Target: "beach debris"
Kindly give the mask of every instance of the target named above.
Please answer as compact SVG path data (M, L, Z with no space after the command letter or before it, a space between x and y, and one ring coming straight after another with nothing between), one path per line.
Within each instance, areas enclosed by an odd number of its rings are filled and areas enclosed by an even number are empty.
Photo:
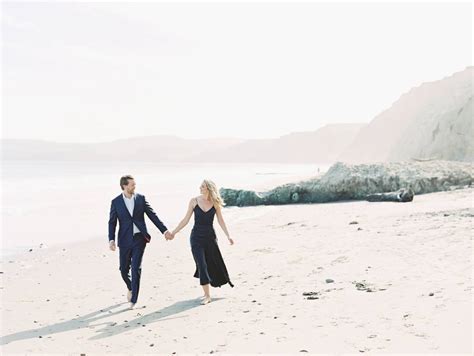
M434 293L432 292L428 294L430 295L428 296L434 296Z
M386 290L386 288L378 288L374 286L374 285L363 280L362 282L353 281L352 283L354 284L357 290L362 291L370 292L374 292L378 290L381 291Z
M327 283L334 283L334 280L329 278L328 278L324 281Z
M352 225L359 224L358 221L353 221L349 222L349 225Z
M393 192L383 193L370 194L366 196L366 200L370 202L392 201L393 202L409 202L413 201L414 191L410 188L402 188L397 191Z
M306 299L310 300L314 300L319 299L319 297L320 293L315 291L310 291L312 292L305 292L304 291L303 296L306 296Z

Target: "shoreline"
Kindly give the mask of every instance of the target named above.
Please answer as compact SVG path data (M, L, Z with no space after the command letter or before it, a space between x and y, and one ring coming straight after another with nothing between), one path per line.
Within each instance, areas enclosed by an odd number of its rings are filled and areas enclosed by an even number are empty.
M17 258L26 258L31 253L38 251L52 251L70 247L72 245L80 245L98 241L100 239L98 238L89 237L89 238L65 242L59 242L48 245L42 243L20 248L23 250L5 254L3 250L0 250L0 258L11 260ZM250 206L231 206L225 207L224 215L226 211L238 216L237 211L242 213L242 209L249 210L262 209L272 207L276 207L291 206L295 207L309 205L321 205L344 204L359 202L366 202L365 200L349 199L348 200L330 201L322 203L303 202L290 204L274 204ZM474 187L458 187L446 191L425 193L416 195L415 199L421 196L443 193L447 193L461 190L469 192L474 195ZM154 239L162 237L160 233L149 219L146 218L148 226L152 231ZM103 237L105 246L107 243L105 232ZM410 204L413 202L400 203L402 202L392 202L398 204ZM241 220L243 219L236 216L237 219ZM215 222L215 227L221 228L219 227ZM28 249L34 249L30 253ZM272 181L269 185L274 185ZM386 204L391 202L382 202ZM189 224L193 224L191 220ZM39 246L41 245L46 245L43 247Z

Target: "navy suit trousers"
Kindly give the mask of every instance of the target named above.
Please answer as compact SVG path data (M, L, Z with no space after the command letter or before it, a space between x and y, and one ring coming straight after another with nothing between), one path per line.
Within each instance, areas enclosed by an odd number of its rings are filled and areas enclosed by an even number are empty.
M141 274L141 264L146 245L146 243L141 233L138 233L133 236L133 241L132 245L119 247L120 261L120 269L122 277L127 286L128 290L132 290L132 297L131 302L136 304L138 297ZM130 267L131 269L131 281L130 278Z

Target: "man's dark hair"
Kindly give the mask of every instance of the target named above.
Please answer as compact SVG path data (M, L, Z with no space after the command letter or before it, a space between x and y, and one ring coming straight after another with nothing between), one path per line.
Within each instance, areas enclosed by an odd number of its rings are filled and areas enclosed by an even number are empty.
M133 180L134 178L130 175L125 175L120 178L120 186L122 190L124 190L124 186L128 185L129 180Z

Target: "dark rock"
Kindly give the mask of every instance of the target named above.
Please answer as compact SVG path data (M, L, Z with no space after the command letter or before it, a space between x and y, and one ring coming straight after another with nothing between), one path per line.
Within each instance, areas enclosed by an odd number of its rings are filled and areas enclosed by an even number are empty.
M335 281L333 279L329 279L329 278L324 281L327 283L332 283Z

